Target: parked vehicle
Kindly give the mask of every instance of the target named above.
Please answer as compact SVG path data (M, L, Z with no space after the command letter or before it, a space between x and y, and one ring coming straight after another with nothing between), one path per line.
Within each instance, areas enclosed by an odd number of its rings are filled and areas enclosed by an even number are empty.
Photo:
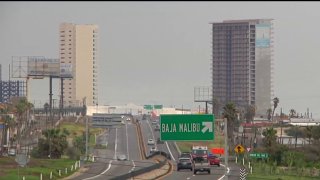
M210 165L216 165L220 167L220 158L218 156L211 154L209 154L208 159L209 159Z
M8 155L11 156L15 156L16 154L16 149L11 148L10 150L9 148Z
M177 164L177 171L179 171L181 169L190 169L191 172L193 169L192 164L192 160L190 158L182 157L183 158L179 158L179 160Z
M209 175L210 173L210 164L208 158L198 157L197 157L193 159L193 163L194 161L193 166L194 166L193 169L195 175L198 171L203 172L207 171Z

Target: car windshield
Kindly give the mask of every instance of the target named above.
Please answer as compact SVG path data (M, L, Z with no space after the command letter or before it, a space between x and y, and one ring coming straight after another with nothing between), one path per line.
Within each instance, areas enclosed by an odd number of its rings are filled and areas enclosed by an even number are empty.
M181 159L178 161L183 162L190 162L190 159Z
M195 159L194 157L194 162L197 163L204 163L208 162L208 159L206 158L200 157L196 157Z
M207 154L207 151L205 150L193 150L193 154L199 155L203 155Z
M179 156L184 157L190 157L190 154L188 153L181 153L181 155Z

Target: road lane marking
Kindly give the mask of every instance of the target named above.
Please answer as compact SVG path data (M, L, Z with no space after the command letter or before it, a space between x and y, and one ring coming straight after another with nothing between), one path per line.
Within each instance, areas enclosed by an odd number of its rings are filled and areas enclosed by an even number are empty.
M225 174L218 179L218 180L222 180L225 176L226 174ZM230 170L229 166L228 168L227 166L227 173L228 175L230 171ZM224 167L226 166L223 164L219 164Z
M109 162L109 165L107 169L101 173L95 176L83 179L84 180L88 180L96 178L104 174L109 170L110 170L112 161L111 159Z
M135 168L136 167L134 161L132 160L133 167L132 168L129 172L129 173L133 171Z
M174 161L176 161L174 157L171 152L167 142L166 140L165 143L170 154L170 155Z

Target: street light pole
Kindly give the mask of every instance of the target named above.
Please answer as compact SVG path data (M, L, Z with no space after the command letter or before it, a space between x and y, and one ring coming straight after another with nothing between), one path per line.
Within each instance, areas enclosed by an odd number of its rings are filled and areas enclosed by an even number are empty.
M228 157L229 153L228 146L228 136L227 132L228 134L227 129L228 127L227 122L227 118L224 118L224 127L225 143L225 179L228 180Z
M86 120L86 146L85 144L86 148L85 153L85 158L89 157L88 156L88 118L89 117L85 116Z

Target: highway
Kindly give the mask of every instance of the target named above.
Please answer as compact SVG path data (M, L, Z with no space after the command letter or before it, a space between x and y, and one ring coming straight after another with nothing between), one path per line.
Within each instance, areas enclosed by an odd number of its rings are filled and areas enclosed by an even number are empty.
M94 152L95 157L95 162L91 164L89 170L85 173L73 179L81 179L86 180L93 179L97 180L104 179L109 179L113 177L128 173L134 170L150 166L156 162L148 160L141 160L137 134L136 127L132 122L132 120L129 121L124 121L125 124L120 125L116 127L108 128L106 133L98 137L97 138L97 143L103 144L107 144L107 149L95 149ZM116 160L119 154L125 154L128 160L122 161Z
M94 149L94 155L98 158L95 158L96 161L89 166L89 170L81 175L73 179L85 180L94 179L98 180L103 179L109 179L113 177L128 173L134 170L150 166L156 162L149 160L142 160L139 147L138 135L136 125L132 123L133 119L129 121L124 120L124 124L114 127L108 128L105 133L97 137L97 144L107 144L107 149ZM141 129L146 152L148 156L153 145L147 145L148 139L152 138L155 141L157 149L170 154L171 158L171 162L174 166L173 171L161 179L169 180L182 179L206 180L213 179L222 180L224 175L224 168L223 164L219 167L211 167L211 174L203 173L193 174L193 171L187 170L176 171L176 165L179 155L179 153L175 145L175 142L170 142L156 143L160 135L160 131L155 131L150 119L144 120L139 119L139 124ZM229 163L230 171L230 175L228 179L234 180L239 179L239 168L236 164ZM117 156L121 154L126 155L127 159L126 161L118 161Z

